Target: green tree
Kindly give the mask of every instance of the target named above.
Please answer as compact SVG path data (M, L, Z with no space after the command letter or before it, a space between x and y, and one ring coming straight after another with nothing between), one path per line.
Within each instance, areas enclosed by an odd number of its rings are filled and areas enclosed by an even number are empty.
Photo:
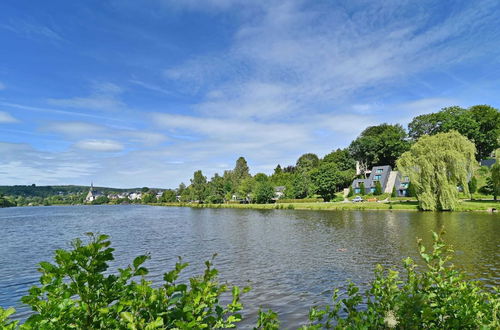
M397 193L396 188L397 187L393 186L392 193L391 192L391 197L395 198L396 196L397 198Z
M263 180L265 181L260 181L256 182L253 194L253 198L256 203L261 204L265 204L271 202L274 197L274 188L270 181L268 180Z
M365 182L361 182L359 185L360 190L360 194L363 195L367 194L366 193L366 189L364 183Z
M311 173L312 180L316 188L316 193L320 195L324 200L324 201L328 202L335 197L339 183L343 180L341 172L335 163L322 163L319 168L318 168Z
M207 197L208 202L213 203L223 203L224 201L225 193L226 193L224 189L224 178L222 177L217 173L216 172L214 176L213 176L208 184L208 199Z
M500 194L500 149L496 149L496 163L492 166L491 170L491 174L492 192L495 202Z
M380 181L376 181L375 184L375 189L373 194L377 196L380 195L382 195L383 191L382 192L382 187Z
M182 182L181 182L178 187L176 191L176 194L180 196L180 194L181 196L186 188L186 185Z
M141 198L142 202L147 204L152 203L156 203L157 201L156 197L154 193L143 193Z
M170 189L166 190L165 190L162 195L160 201L162 202L169 203L176 202L177 200L176 196L176 192Z
M413 145L409 151L403 154L396 164L403 174L409 176L411 183L415 188L416 196L419 202L419 207L423 210L454 210L458 203L458 186L462 186L468 192L467 180L473 174L476 162L474 156L476 151L474 144L456 131L446 133L440 133L433 136L423 136Z
M432 135L453 130L457 131L475 144L476 148L476 160L487 158L495 149L499 147L500 125L500 110L487 105L477 105L466 109L456 106L444 108L440 112L416 116L408 126L410 137L415 141L423 135Z
M202 203L204 202L206 197L207 197L207 180L205 176L203 176L202 172L203 171L199 170L194 172L193 179L191 179L191 184L190 186L194 200L199 201L197 202Z
M337 165L338 169L342 171L351 170L355 170L356 161L351 155L348 149L340 149L340 148L324 156L321 162L333 163Z
M236 162L235 167L233 171L234 178L237 184L242 180L246 178L250 177L249 168L246 159L243 157L239 157Z
M473 199L473 194L476 192L477 188L477 179L473 176L469 182L468 181L468 186L471 199Z
M352 197L354 195L354 191L352 187L352 185L349 186L349 191L347 197Z
M407 135L401 124L391 125L385 123L380 125L366 128L349 146L349 150L353 158L365 164L367 168L378 165L389 165L394 167L396 161L402 153L409 149L410 144L407 140Z
M143 193L149 192L150 189L147 187L143 187L141 190L142 194Z
M306 153L299 157L296 163L296 168L298 172L303 173L307 173L315 168L319 166L320 161L317 155L313 153Z

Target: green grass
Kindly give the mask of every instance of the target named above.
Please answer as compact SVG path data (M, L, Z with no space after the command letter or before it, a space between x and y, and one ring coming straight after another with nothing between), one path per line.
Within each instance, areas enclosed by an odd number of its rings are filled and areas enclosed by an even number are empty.
M226 208L249 209L284 209L307 210L392 210L418 210L418 201L397 201L390 203L367 202L355 203L344 203L340 202L328 203L291 203L269 204L206 204L184 203L172 203L154 204L152 205L173 206L181 206L199 208ZM491 201L465 201L461 202L457 210L462 212L477 211L486 211L492 208L500 209L500 202Z

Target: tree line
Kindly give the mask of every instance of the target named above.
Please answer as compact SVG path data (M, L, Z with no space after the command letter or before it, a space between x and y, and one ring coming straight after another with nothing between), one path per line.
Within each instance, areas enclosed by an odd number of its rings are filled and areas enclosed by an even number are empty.
M195 171L189 185L181 183L177 189L166 191L160 202L191 201L202 203L221 203L233 200L238 201L261 203L271 202L275 196L275 187L284 187L284 198L291 199L311 198L319 195L326 201L335 200L337 193L348 187L356 175L356 161L363 173L377 165L386 165L403 169L410 175L413 165L419 164L416 158L411 158L408 154L398 163L402 155L421 145L426 146L423 156L437 155L440 161L449 163L453 161L458 162L449 169L456 175L445 183L440 175L447 177L448 173L437 173L432 169L439 164L428 159L433 164L428 171L432 182L454 196L450 191L458 185L470 192L471 188L477 189L477 181L473 174L478 161L492 156L493 152L500 146L500 110L487 105L476 105L468 108L455 106L443 108L439 112L415 116L406 129L401 125L384 123L379 125L367 127L348 147L335 150L321 158L312 153L306 153L299 157L294 165L282 166L278 164L270 176L260 172L252 176L245 158L240 156L232 170L225 171L222 175L216 173L210 180L199 170ZM484 169L488 181L480 188L482 192L497 195L498 191L495 185L495 165L492 170ZM412 190L417 195L422 196L423 192L434 188L428 185L424 187L420 184L422 180L413 172L412 177ZM448 146L440 142L442 134L456 132L443 141L451 140ZM445 202L432 205L446 208L450 206ZM419 159L423 167L427 160ZM439 136L429 140L428 136ZM468 142L467 146L456 146ZM460 157L464 152L468 158ZM464 169L468 177L464 180ZM458 168L462 169L459 175Z

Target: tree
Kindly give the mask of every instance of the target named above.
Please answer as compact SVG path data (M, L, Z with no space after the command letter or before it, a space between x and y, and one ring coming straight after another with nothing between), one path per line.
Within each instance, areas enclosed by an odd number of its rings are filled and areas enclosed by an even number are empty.
M352 187L352 185L349 186L349 191L347 197L352 197L354 195L354 191Z
M143 187L141 190L142 193L145 193L149 191L150 189L147 187Z
M207 196L207 181L205 176L203 176L202 172L203 171L199 170L194 172L193 179L191 179L191 184L190 186L192 193L193 198L200 203L204 203L203 202Z
M475 193L477 189L477 179L473 176L469 182L468 181L468 186L471 199L473 199L473 193Z
M238 183L242 180L248 177L250 177L249 168L247 162L244 157L239 157L236 162L235 167L233 172L236 183Z
M156 200L156 196L152 193L144 193L141 198L143 203L154 203L158 200Z
M336 150L324 156L324 157L321 162L334 163L335 163L339 169L339 170L343 171L353 169L351 170L355 169L356 162L354 158L352 158L351 154L350 154L348 149L340 149L340 148Z
M395 198L396 196L397 198L397 193L396 188L397 187L393 186L392 193L391 192L391 197Z
M475 144L476 148L476 160L487 158L495 149L499 147L500 125L500 110L487 105L477 105L466 109L457 106L447 107L436 113L428 114L415 117L408 126L409 132L409 136L415 141L423 135L432 135L443 132L448 132L452 130L456 130Z
M181 196L186 188L186 185L182 182L178 185L180 186L177 188L176 194L180 196L180 194Z
M360 194L363 195L367 194L366 193L366 189L364 183L365 182L361 182L359 185L360 190Z
M337 190L338 185L342 180L342 176L341 172L335 163L323 163L320 167L312 172L311 175L313 182L316 188L316 192L327 202L334 198Z
M162 195L160 201L162 202L169 203L176 202L177 200L175 191L168 189L169 190L165 190Z
M439 133L433 136L423 136L413 145L409 151L404 153L398 161L398 167L404 175L408 175L412 184L415 188L416 196L419 202L419 207L423 210L454 210L458 204L458 186L462 186L468 192L467 180L473 173L476 162L474 157L476 150L474 144L456 131L445 133Z
M375 185L375 189L373 194L377 196L380 195L382 195L383 191L382 192L382 187L380 181L376 181Z
M215 173L208 184L208 195L207 199L209 203L222 203L224 202L224 198L226 193L224 189L224 178L219 175L220 174Z
M253 197L256 203L261 204L263 204L271 202L274 197L274 188L271 183L267 180L263 181L260 181L256 183L255 188L253 193Z
M496 149L496 163L492 166L491 170L491 174L492 192L495 202L500 194L500 149Z
M407 135L401 124L391 125L385 123L380 125L368 127L361 133L359 137L352 142L349 147L349 151L354 159L363 163L369 168L378 165L389 165L394 167L396 161L402 153L409 149L410 144L407 140Z
M318 167L320 161L318 156L316 154L312 153L306 153L299 157L299 158L296 163L296 168L298 172L302 173L306 173L317 167Z
M478 128L474 133L476 134L473 138L477 151L477 158L478 160L487 158L495 150L500 147L500 111L497 109L487 105L478 105L468 108L472 116L478 124Z

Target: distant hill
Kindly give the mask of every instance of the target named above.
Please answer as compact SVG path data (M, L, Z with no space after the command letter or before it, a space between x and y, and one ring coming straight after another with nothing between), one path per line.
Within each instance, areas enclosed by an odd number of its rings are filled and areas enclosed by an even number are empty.
M13 186L0 186L0 195L11 196L38 197L45 197L57 195L67 195L87 193L90 186L68 185L40 186L28 185L15 185ZM143 188L127 188L97 187L93 188L106 194L125 192L139 191ZM159 188L149 188L152 190L164 190Z

